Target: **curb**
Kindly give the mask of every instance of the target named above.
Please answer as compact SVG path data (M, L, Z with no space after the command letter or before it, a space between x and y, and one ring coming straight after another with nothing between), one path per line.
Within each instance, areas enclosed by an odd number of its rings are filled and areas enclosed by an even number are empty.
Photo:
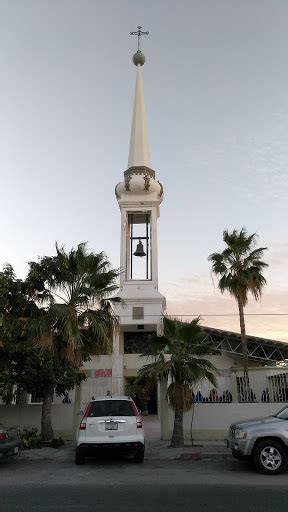
M226 460L232 457L230 453L225 452L193 451L194 452L184 451L179 453L168 450L161 453L161 451L157 453L157 449L154 453L148 449L145 453L145 461L188 461L211 460ZM37 461L44 460L48 461L57 460L67 461L72 460L71 455L74 450L69 447L69 450L55 450L55 452L46 453L49 450L29 450L21 451L19 454L19 458L24 461L25 460Z
M150 461L148 460L155 461L187 461L192 460L190 461L209 460L226 460L232 458L231 454L224 453L214 453L216 452L211 453L207 452L203 453L197 452L192 453L184 453L177 455L170 454L171 456L151 455L149 453L145 453L145 460Z
M176 459L173 460L202 460L203 456L203 454L199 452L195 452L193 453L183 453Z

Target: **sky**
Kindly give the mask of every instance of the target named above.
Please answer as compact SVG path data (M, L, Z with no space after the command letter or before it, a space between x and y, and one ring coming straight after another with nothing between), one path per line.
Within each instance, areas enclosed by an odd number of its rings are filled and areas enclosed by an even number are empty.
M270 267L265 274L268 283L258 304L251 297L246 310L247 333L288 342L288 241L287 236L288 198L288 99L287 32L288 0L104 0L0 0L0 177L1 181L0 216L0 267L6 262L11 263L19 277L24 278L28 269L28 262L55 252L55 241L69 249L84 241L96 252L105 251L114 267L120 266L120 214L114 191L127 166L136 71L131 58L137 47L136 38L129 35L139 25L150 32L141 42L146 58L143 75L152 167L164 187L164 199L158 224L159 289L166 296L168 313L188 319L190 315L201 315L202 325L239 331L236 302L227 295L220 294L208 260L209 253L224 250L222 231L245 227L249 233L257 232L259 246L268 248L265 258Z

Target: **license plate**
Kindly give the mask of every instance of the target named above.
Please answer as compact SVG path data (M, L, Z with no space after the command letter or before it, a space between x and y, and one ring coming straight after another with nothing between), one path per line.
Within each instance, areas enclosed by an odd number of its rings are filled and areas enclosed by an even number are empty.
M18 454L19 448L18 447L14 447L14 454Z
M106 423L105 426L105 430L118 430L118 424L116 423Z

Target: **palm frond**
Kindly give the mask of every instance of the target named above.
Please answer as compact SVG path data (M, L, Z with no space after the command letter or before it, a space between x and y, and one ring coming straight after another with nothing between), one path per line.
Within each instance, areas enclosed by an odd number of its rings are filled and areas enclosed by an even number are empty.
M169 387L169 400L174 409L185 407L183 410L187 410L191 407L192 399L192 389L193 385L202 380L208 379L212 383L215 388L217 384L215 376L217 369L209 360L205 358L215 351L199 324L200 320L198 317L190 322L182 322L168 317L164 317L163 322L164 332L163 336L154 335L150 336L150 346L148 351L141 356L146 358L148 354L154 358L154 361L145 365L140 369L138 379L153 378L160 381L170 379L171 383Z
M86 342L90 348L90 341L93 336L95 341L93 351L98 350L99 346L111 351L112 329L116 323L109 299L117 289L118 269L112 269L107 257L104 252L96 253L87 250L87 243L80 243L77 247L67 251L56 243L56 256L41 258L39 262L31 262L27 280L27 286L40 305L45 304L47 312L46 322L50 327L50 332L54 333L54 338L59 340L59 335L63 342L59 348L62 355L66 349L67 360L81 361L81 351L87 353ZM38 334L43 331L42 337L47 335L38 320Z
M169 386L167 390L167 398L171 407L175 410L179 410L185 412L190 410L192 406L193 402L193 392L190 386L182 385L176 382L172 382Z
M264 253L267 249L266 247L255 248L257 236L255 232L249 236L246 229L242 228L240 231L234 230L230 233L227 229L223 233L223 241L227 244L222 253L213 253L209 256L208 260L212 262L212 270L219 278L218 286L222 294L227 291L245 306L248 299L248 294L250 291L256 300L261 296L262 288L266 284L266 280L262 274L263 270L268 267L267 263L261 260Z

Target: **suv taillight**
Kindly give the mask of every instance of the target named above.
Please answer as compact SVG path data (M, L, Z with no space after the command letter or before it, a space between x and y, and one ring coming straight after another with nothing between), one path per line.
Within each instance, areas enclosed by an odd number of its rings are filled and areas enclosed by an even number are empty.
M9 437L10 436L6 433L0 433L0 441L4 441L8 439Z
M136 406L136 405L132 399L131 398L131 402L136 418L136 423L137 428L142 428L142 423L141 418L139 414L139 412Z
M92 406L92 402L89 402L86 407L84 411L84 413L79 426L80 430L86 430L86 419L88 416Z
M136 421L137 423L137 428L142 428L142 422L140 417L138 417Z

